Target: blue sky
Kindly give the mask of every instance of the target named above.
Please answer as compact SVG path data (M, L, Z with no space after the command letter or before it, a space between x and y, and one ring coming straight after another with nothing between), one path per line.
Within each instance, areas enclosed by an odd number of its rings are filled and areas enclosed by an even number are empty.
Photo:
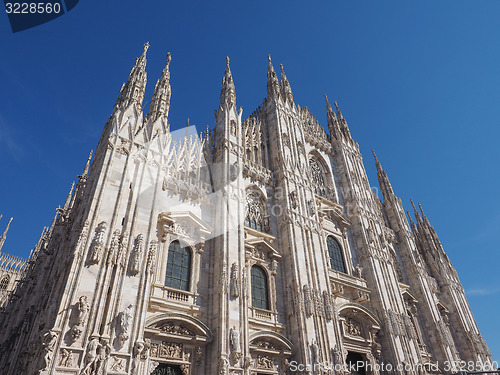
M297 104L308 107L323 126L327 125L323 93L338 101L355 139L359 142L371 184L377 186L376 172L370 151L373 147L408 210L410 197L421 202L459 274L475 316L495 360L500 360L498 249L500 241L499 155L500 81L500 1L318 1L311 5L304 1L262 2L214 2L82 1L71 12L47 24L13 35L5 15L0 18L0 182L0 230L15 216L3 251L26 256L37 240L44 225L50 224L56 205L62 205L72 181L81 172L90 149L94 148L120 89L144 43L149 40L147 107L156 81L162 72L167 51L172 53L171 73L172 97L170 120L173 129L185 126L187 117L200 128L213 125L213 111L217 108L226 55L230 55L238 105L243 107L245 119L266 97L267 53L271 54L275 68L283 62Z

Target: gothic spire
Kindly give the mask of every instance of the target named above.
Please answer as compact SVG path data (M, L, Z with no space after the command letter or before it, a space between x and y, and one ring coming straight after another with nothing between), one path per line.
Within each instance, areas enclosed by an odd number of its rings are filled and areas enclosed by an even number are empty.
M394 193L393 189L386 172L385 172L380 163L373 149L372 152L375 159L377 171L377 175L380 187L384 198L384 202L385 202L389 201L393 196L394 198Z
M3 233L0 237L0 252L6 239L7 233L10 227L11 221L12 223L13 218L11 217L6 227L6 228Z
M280 64L281 75L280 79L281 83L281 91L282 97L286 100L291 104L293 103L293 96L290 84L288 80L284 71L283 64Z
M352 135L351 137L350 131L347 125L347 123L341 112L337 103L337 101L333 101L336 108L338 121L339 121L339 126L341 131L346 139L347 140L352 140Z
M269 63L268 63L267 86L267 90L268 98L272 100L276 100L279 98L280 92L280 88L278 80L277 75L272 64L270 55L268 55L268 59Z
M414 210L414 214L417 221L417 224L420 225L422 221L419 213L415 206L415 205L413 201L411 197L410 200L410 201Z
M115 109L127 107L134 102L138 110L142 112L142 105L147 79L147 74L145 70L147 60L146 59L146 54L150 44L146 42L141 56L137 58L133 67L129 75L128 81L122 85L119 96L115 105Z
M324 94L326 104L327 116L327 121L330 134L332 138L339 139L341 138L341 134L337 117L330 104L328 98L326 94Z
M220 105L222 106L226 105L228 108L235 105L236 96L235 93L235 87L230 68L230 61L229 57L226 57L226 67L224 76L222 82L221 92L220 99Z
M88 174L91 158L92 158L93 150L91 150L89 154L89 156L83 171L82 175L81 175L76 176L81 180L86 180L88 176Z
M168 51L166 59L166 65L162 73L161 78L157 82L155 86L154 93L151 101L150 108L149 112L146 117L148 121L155 122L158 118L162 118L166 121L168 121L168 115L170 107L171 90L170 81L170 74L169 67L171 60L171 55Z
M70 190L68 194L64 205L63 208L64 211L68 210L68 209L70 205L71 200L73 191L75 184L75 182L73 182L71 186Z

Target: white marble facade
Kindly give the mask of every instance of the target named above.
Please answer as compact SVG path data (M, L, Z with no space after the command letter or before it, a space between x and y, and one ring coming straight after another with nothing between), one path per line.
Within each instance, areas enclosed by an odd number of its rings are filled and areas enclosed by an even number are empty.
M95 152L50 228L44 233L0 317L0 374L134 374L191 374L346 374L350 371L339 366L360 359L373 366L358 373L449 373L444 363L460 360L486 362L491 356L478 329L456 273L425 214L415 208L415 220L409 221L380 164L376 161L383 203L377 198L370 187L357 143L352 139L346 121L336 104L334 110L326 100L329 136L311 113L295 104L289 82L281 66L280 81L269 58L267 98L245 121L236 103L235 89L228 58L214 128L197 135L170 131L170 59L156 84L148 115L143 116L142 107L146 82L146 44L122 89ZM407 365L407 370L390 370L375 365Z

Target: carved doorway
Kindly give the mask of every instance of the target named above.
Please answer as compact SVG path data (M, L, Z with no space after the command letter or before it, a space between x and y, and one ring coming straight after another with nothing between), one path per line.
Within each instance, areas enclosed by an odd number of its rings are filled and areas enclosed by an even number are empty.
M366 361L361 353L349 351L346 360L347 367L351 374L356 375L366 375Z
M159 366L150 374L153 375L183 375L181 368L177 365L163 364L159 364Z

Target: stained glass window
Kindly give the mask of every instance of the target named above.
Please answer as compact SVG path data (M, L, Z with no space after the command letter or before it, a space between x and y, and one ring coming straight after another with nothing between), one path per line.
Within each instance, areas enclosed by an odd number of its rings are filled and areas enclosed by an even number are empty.
M346 273L344 260L341 247L337 240L331 236L327 236L327 242L328 252L330 259L330 265L332 269L345 273Z
M165 286L177 289L188 291L190 286L191 256L191 251L189 247L181 247L180 243L176 240L171 243L168 250L167 268L165 282Z
M252 306L257 308L269 310L268 292L267 277L265 271L259 266L254 265L251 269L251 278L252 300Z

